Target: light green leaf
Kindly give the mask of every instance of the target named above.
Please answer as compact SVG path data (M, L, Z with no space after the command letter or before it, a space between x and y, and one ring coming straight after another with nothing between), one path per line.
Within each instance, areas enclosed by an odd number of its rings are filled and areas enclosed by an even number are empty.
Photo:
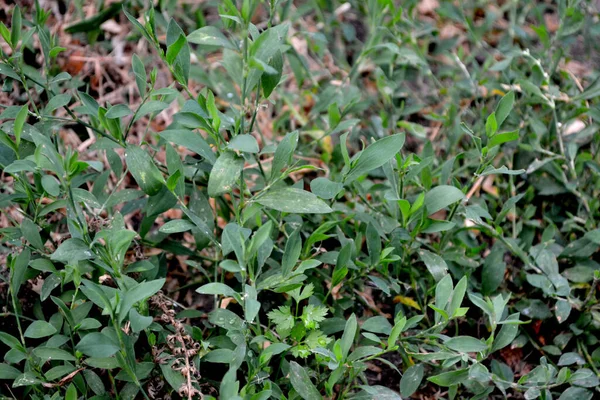
M451 386L458 385L466 379L467 379L469 374L469 370L467 368L443 373L426 379L435 384L440 386L447 387Z
M159 229L160 232L168 234L184 232L192 229L197 226L191 222L187 220L177 219L179 220L172 220L167 222L162 226Z
M491 137L487 144L487 147L491 149L492 148L500 145L507 142L517 140L519 139L519 132L520 131L516 130L515 131L499 133Z
M444 343L447 347L453 350L466 353L471 352L478 352L487 350L487 345L480 340L473 337L467 336L458 336L452 338L448 340Z
M247 134L242 134L234 137L229 143L227 147L230 149L250 153L259 153L259 146L256 140L253 135Z
M465 197L463 192L454 186L442 185L433 188L428 192L425 195L424 203L427 208L427 214L431 215L444 208L456 202L461 200Z
M15 142L18 148L20 144L21 136L23 129L25 123L28 115L28 106L24 104L20 109L15 119L13 127L13 131L15 136Z
M311 181L310 185L311 189L311 192L324 199L333 199L343 188L343 184L338 182L333 182L328 179L323 177L319 177Z
M209 283L202 286L195 291L201 294L222 295L228 297L237 297L238 294L233 289L226 285L222 283L216 282L212 282L214 283Z
M224 193L230 192L238 181L244 165L244 160L232 152L226 151L219 156L212 169L209 177L208 186L208 195L211 197L216 197Z
M515 99L515 95L513 91L511 91L504 96L503 96L498 105L495 111L495 115L498 127L500 127L508 116L513 108L514 103Z
M438 255L427 250L419 250L419 255L421 259L425 264L428 270L436 281L441 280L448 272L448 268L446 262Z
M486 136L491 137L497 132L498 126L496 119L495 113L491 113L487 119L485 128L486 130Z
M312 193L297 188L287 187L287 188L268 191L265 195L256 200L260 204L266 207L282 212L302 214L320 214L329 213L333 211L328 205Z
M213 26L205 26L190 33L187 38L188 42L203 45L218 46L234 50L236 50L236 48L225 36L219 29Z

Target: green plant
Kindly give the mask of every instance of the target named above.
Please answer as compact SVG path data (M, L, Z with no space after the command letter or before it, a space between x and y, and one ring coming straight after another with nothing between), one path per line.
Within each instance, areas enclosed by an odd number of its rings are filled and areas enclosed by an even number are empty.
M111 19L128 28L127 42L147 45L148 53L130 51L133 101L103 102L91 83L60 70L67 44L49 28L53 14L40 6L12 9L10 29L0 23L3 46L0 68L5 92L16 92L0 114L0 162L4 175L2 253L6 259L4 320L0 338L7 350L0 367L3 395L19 398L111 398L334 399L406 398L442 390L448 398L486 398L521 394L528 398L585 399L597 395L600 363L598 298L600 231L600 149L597 70L581 82L560 63L569 61L562 46L573 45L580 35L594 39L600 34L592 23L598 15L591 2L528 3L522 8L512 0L482 11L477 2L441 2L435 14L441 26L461 27L468 49L445 37L414 1L401 6L386 0L344 3L315 1L297 5L290 1L227 0L210 9L221 17L206 24L204 9L162 1L144 10L134 1L109 6L64 29L90 45L108 46L101 24ZM94 144L80 152L64 139L65 129L77 132ZM559 17L555 33L538 21L551 11ZM378 367L394 373L391 382L372 377ZM41 64L31 63L30 53L41 52ZM218 67L203 61L209 56L218 58ZM499 35L494 24L505 24L507 30Z

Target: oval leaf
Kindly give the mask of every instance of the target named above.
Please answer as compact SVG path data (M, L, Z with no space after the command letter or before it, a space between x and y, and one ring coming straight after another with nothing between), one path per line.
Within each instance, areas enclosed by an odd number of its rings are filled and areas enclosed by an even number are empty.
M287 187L288 188L274 190L268 192L257 200L258 203L264 206L278 211L290 213L307 214L320 214L329 213L333 211L328 205L312 193L297 188Z

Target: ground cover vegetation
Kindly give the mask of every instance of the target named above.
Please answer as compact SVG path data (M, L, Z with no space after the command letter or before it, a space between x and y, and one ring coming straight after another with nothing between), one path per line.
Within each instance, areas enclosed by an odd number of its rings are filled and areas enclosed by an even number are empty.
M0 254L1 258L0 393L7 398L56 399L408 399L511 398L583 400L599 396L600 164L599 2L595 1L444 1L338 0L108 1L21 0L0 5L1 62L0 123Z

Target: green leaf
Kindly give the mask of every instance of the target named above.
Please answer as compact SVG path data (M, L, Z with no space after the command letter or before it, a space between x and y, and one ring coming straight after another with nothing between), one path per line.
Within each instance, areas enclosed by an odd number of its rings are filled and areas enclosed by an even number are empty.
M238 294L233 289L226 285L222 283L215 282L213 283L206 284L195 290L200 294L221 295L228 297L238 297Z
M21 371L10 365L4 363L0 363L0 379L5 380L12 380L16 379L20 374L21 376Z
M361 326L361 330L375 333L379 333L387 335L390 335L392 330L392 326L389 321L385 317L381 316L375 316L366 320Z
M322 398L318 390L310 380L310 378L304 368L294 361L290 361L290 381L295 391L305 400L313 400Z
M419 251L419 255L421 259L425 264L428 270L433 277L435 281L440 281L448 272L448 268L446 262L438 255L427 250L423 249Z
M302 247L302 240L300 234L300 230L298 229L291 234L286 243L285 249L282 260L281 264L282 270L282 274L284 278L288 276L298 261L301 253Z
M462 369L454 371L447 372L431 377L427 378L427 380L439 386L447 387L451 386L458 385L468 378L469 373L469 369Z
M329 213L333 211L328 205L313 194L304 190L291 187L287 187L282 189L271 190L255 201L266 207L282 212L302 214L320 214Z
M31 323L28 327L24 333L24 336L28 338L32 338L36 339L53 335L57 332L56 328L51 324L45 321L38 320Z
M360 154L360 157L344 178L344 182L346 185L351 183L363 175L373 170L382 166L393 158L400 151L404 144L405 140L405 134L395 134L379 140L368 147Z
M495 135L488 141L487 146L490 149L494 147L510 141L518 140L519 138L519 132L520 131L516 130L515 131L499 133Z
M184 33L180 26L176 23L175 19L171 19L167 29L167 53L166 57L168 62L172 65L174 77L175 77L177 81L186 86L189 77L190 63L190 48Z
M215 325L231 331L239 331L244 327L244 323L242 319L236 314L229 310L225 309L217 309L212 311L209 315L209 322Z
M280 177L282 169L290 164L292 160L292 157L297 146L299 134L296 130L295 132L288 133L281 141L278 145L274 155L271 171L270 182L274 181L275 179Z
M38 347L33 350L33 354L41 359L43 363L51 360L54 361L75 361L76 359L72 354L64 350L56 348L46 347Z
M106 118L113 119L118 119L132 114L132 112L127 105L123 104L118 104L114 106L113 106L109 109L105 115Z
M516 337L518 333L518 325L514 324L503 324L498 334L495 338L493 343L492 350L494 352L503 348L511 344ZM519 313L516 313L509 316L505 321L519 321Z
M427 209L427 215L431 215L442 209L443 209L456 202L461 200L465 197L463 192L454 186L442 185L433 188L425 194L424 202Z
M486 130L486 136L491 137L497 132L498 126L498 122L497 124L495 113L491 113L487 119L485 128Z
M21 230L23 234L27 241L35 248L39 250L44 250L44 244L38 230L38 226L34 222L27 218L23 218L21 225Z
M2 63L0 63L0 74L5 75L19 82L21 82L21 80L20 76L16 73L12 67L6 64Z
M166 234L177 233L188 231L195 228L197 226L191 222L187 220L177 219L179 220L173 220L169 221L159 228L159 231Z
M11 44L13 49L16 49L21 36L22 22L22 18L20 6L16 6L13 11L11 23Z
M323 177L319 177L311 181L310 186L311 188L311 192L323 199L333 199L343 188L343 184L338 182L333 182L328 179Z
M20 109L15 119L14 123L13 130L15 137L15 142L18 148L20 144L22 131L28 115L28 106L24 104Z
M452 338L448 340L444 343L447 347L453 350L466 353L471 352L478 352L487 350L487 345L480 340L469 336L458 336Z
M132 67L134 74L136 83L140 96L144 97L147 91L147 77L144 64L143 63L138 56L134 53L132 57Z
M344 331L341 340L341 347L343 359L347 359L346 358L354 341L358 327L356 315L352 314L348 319L345 325Z
M166 59L169 64L173 64L174 61L177 56L183 47L187 42L186 38L184 35L180 35L176 41L172 44L168 46L166 55Z
M71 264L75 264L77 261L90 259L94 258L94 254L85 243L81 239L71 238L63 242L51 256L51 260Z
M128 169L141 189L147 194L152 195L156 195L161 189L165 183L164 178L160 171L156 166L148 153L140 147L129 145L126 150L125 157Z
M382 254L382 249L381 238L375 226L372 222L368 222L365 234L367 243L367 247L369 255L371 265L378 265L380 259Z
M125 9L125 5L123 5L122 8L123 12L127 18L140 32L150 43L154 43L154 41L147 29L134 17Z
M49 100L43 112L44 115L47 115L60 108L68 105L71 99L71 95L67 93L63 93L65 94L60 94L53 97Z
M129 313L129 320L131 323L131 327L134 333L140 332L150 326L153 321L153 316L144 316L140 314L135 308L132 308Z
M120 306L119 317L119 323L122 322L125 317L134 304L149 298L158 292L164 285L166 279L163 278L140 283L129 289L123 294ZM96 357L106 357L104 356L93 356Z
M116 343L108 336L98 332L88 333L76 346L76 349L86 355L86 356L100 358L109 357L119 351L119 345Z
M166 130L160 133L160 136L166 140L187 148L202 156L212 164L214 164L216 160L216 156L210 147L200 135L190 130L180 129Z
M291 310L289 306L279 306L279 308L271 311L267 314L269 319L274 323L275 323L278 331L288 331L292 329L294 325L295 320L293 315L291 314Z
M203 45L216 46L223 47L229 49L236 50L236 48L225 36L219 29L213 26L206 26L201 28L194 31L188 35L187 40L192 43Z
M135 122L147 115L160 112L166 109L169 105L168 103L156 100L150 100L140 106L140 107L135 114L133 122Z
M402 396L406 397L410 397L418 388L423 378L424 373L424 369L423 364L418 364L412 366L404 372L400 382L400 392Z
M448 313L451 318L453 317L455 313L460 307L464 298L466 291L468 282L467 281L467 277L463 276L456 286L453 292L452 297L448 308Z
M504 278L506 268L506 264L504 261L504 257L505 251L503 247L496 245L494 245L491 252L487 256L483 264L482 275L482 294L487 295L492 294L501 284Z
M495 174L517 175L520 175L526 173L526 170L522 169L516 170L509 170L506 166L502 166L499 168L494 168L493 166L489 166L479 175L481 176L485 176Z
M397 340L406 325L407 321L406 317L401 317L395 324L388 338L388 347L391 347L395 346Z
M229 143L227 147L230 149L250 153L259 153L259 146L256 140L253 135L247 134L242 134L234 137Z
M234 152L227 151L222 153L216 161L210 173L208 184L208 195L211 197L216 197L224 193L230 192L235 184L237 184L244 165L244 159L239 157Z
M569 387L561 394L558 400L591 400L593 397L593 392L589 390L579 387Z
M281 51L277 50L273 56L269 60L268 65L277 72L274 74L262 74L261 79L261 86L263 90L263 94L265 98L268 98L280 81L281 79L283 68L283 57Z
M512 111L515 99L515 95L513 91L511 91L504 96L503 96L498 105L495 111L495 117L497 122L497 126L500 127L503 123L510 113Z
M93 371L89 369L82 371L85 378L86 384L96 395L101 396L105 394L106 392L104 385L104 383L100 377Z
M11 34L10 32L4 23L5 22L0 21L0 34L7 44L11 45Z

